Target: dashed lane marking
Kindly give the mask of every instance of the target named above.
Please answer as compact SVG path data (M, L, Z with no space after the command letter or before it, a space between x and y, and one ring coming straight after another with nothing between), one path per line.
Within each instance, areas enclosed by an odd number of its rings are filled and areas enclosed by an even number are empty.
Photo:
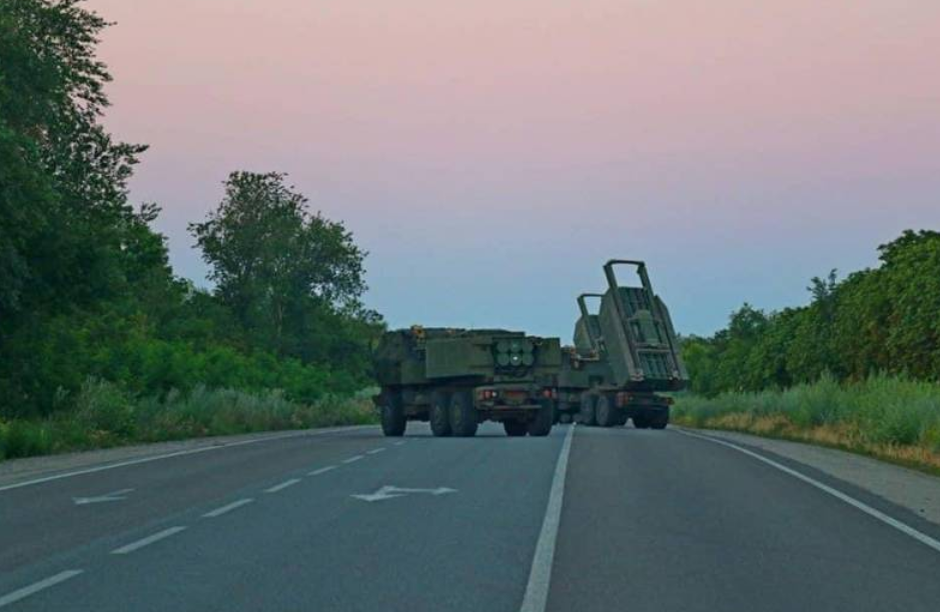
M23 588L19 589L8 594L0 597L0 608L10 605L49 588L66 581L82 573L84 570L67 570Z
M290 479L269 488L264 491L267 493L276 493L296 484L300 482L300 479L294 478L295 479Z
M231 503L201 515L205 518L214 518L225 514L248 504L252 503L255 500L251 498L246 498Z
M338 467L335 465L329 465L312 471L308 473L308 476L316 476L333 470Z
M135 551L149 545L170 537L185 530L185 526L176 526L161 531L111 551L112 554L121 555L127 554Z

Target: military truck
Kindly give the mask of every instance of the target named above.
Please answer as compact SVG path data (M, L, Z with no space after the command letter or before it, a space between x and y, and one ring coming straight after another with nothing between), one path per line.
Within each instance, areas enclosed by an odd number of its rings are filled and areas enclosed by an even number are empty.
M566 421L576 418L581 424L607 427L625 424L629 418L637 428L664 429L669 421L669 410L672 400L657 393L684 389L688 383L688 375L679 355L677 339L668 310L663 302L653 291L644 261L610 260L603 267L608 287L604 294L581 294L577 300L580 313L574 332L574 347L566 347L557 379L556 397L559 420ZM616 266L630 266L636 273L638 285L621 287L615 273ZM592 314L587 304L587 298L599 298L599 308Z
M508 436L547 436L554 422L554 381L561 362L560 339L533 337L517 331L451 329L414 327L384 333L375 351L374 366L381 390L373 399L380 413L383 432L387 436L403 436L409 420L429 421L433 435L470 437L476 434L479 423L488 420L501 422Z

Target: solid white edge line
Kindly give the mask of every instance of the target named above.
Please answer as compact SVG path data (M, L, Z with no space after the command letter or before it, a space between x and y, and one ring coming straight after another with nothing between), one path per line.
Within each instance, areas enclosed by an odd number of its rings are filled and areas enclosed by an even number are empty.
M338 433L365 428L371 428L377 426L352 426L325 430L310 430L281 435L228 443L174 452L161 455L152 456L63 473L8 485L0 486L0 492L86 474L99 472L117 468L141 464L159 460L246 445L279 440L293 437L316 436Z
M231 503L208 512L202 515L203 518L214 518L225 514L238 508L253 502L254 498L245 498Z
M329 465L331 466L326 466L310 472L309 471L308 476L316 476L334 470L339 466L333 465Z
M357 455L352 457L351 457L342 461L343 464L349 464L360 460L364 458L364 456L362 455Z
M111 551L111 554L124 555L174 535L186 529L184 526L176 526L161 531Z
M281 483L273 486L265 490L266 493L276 493L300 482L300 479L296 478L292 478Z
M379 447L366 452L367 455L374 455L385 451L387 449L384 447Z
M398 441L393 444L396 446L401 446L407 443L405 442L407 441Z
M575 427L572 423L566 435L557 461L545 515L537 543L523 600L519 612L543 612L546 607L549 591L556 540L560 522L568 460Z
M23 588L19 589L8 594L0 597L0 608L7 606L39 592L63 582L83 573L83 570L67 570Z
M758 460L810 485L832 496L857 509L890 526L940 553L940 541L868 505L863 502L825 484L766 457L732 443L707 436L682 430L676 428L677 432L687 436L704 440L730 448Z

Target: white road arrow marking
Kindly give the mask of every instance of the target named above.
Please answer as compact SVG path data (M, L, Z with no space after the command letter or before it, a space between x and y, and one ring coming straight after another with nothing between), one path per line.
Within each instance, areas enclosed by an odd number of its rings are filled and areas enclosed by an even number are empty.
M404 496L410 494L427 494L437 496L452 493L457 493L456 489L444 487L433 488L403 488L387 485L382 487L370 494L360 494L352 495L351 497L368 502L380 501Z
M124 500L130 492L131 492L135 489L129 488L116 491L99 496L85 497L73 497L74 505L83 505L116 501Z

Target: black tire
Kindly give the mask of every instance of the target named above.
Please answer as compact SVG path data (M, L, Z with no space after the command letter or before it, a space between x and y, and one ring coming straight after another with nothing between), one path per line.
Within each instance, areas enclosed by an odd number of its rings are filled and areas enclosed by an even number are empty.
M503 422L503 425L506 435L510 437L518 437L525 436L527 432L527 425L524 421L508 420Z
M666 428L669 422L669 411L667 407L666 409L661 412L657 413L650 421L650 428L657 430L662 430Z
M601 427L610 427L616 424L619 410L614 405L613 396L606 394L598 396L595 407L595 417L597 425Z
M394 393L383 394L382 401L380 408L380 415L383 434L387 437L400 437L404 435L406 429L407 423L400 397Z
M443 391L433 391L431 398L431 404L429 408L429 422L432 433L435 437L447 437L451 435L451 429L449 415L449 394Z
M547 436L551 431L554 421L554 404L550 401L543 401L538 411L534 420L530 421L527 425L527 430L530 436L539 437Z
M467 391L460 391L453 394L450 399L449 421L453 435L459 437L472 437L476 435L478 427L478 417L471 393Z
M596 424L595 410L597 398L594 394L586 393L581 396L580 411L578 415L578 422L583 425L592 426Z
M648 429L650 426L650 419L648 415L642 414L637 414L632 417L633 424L635 428L640 429Z

